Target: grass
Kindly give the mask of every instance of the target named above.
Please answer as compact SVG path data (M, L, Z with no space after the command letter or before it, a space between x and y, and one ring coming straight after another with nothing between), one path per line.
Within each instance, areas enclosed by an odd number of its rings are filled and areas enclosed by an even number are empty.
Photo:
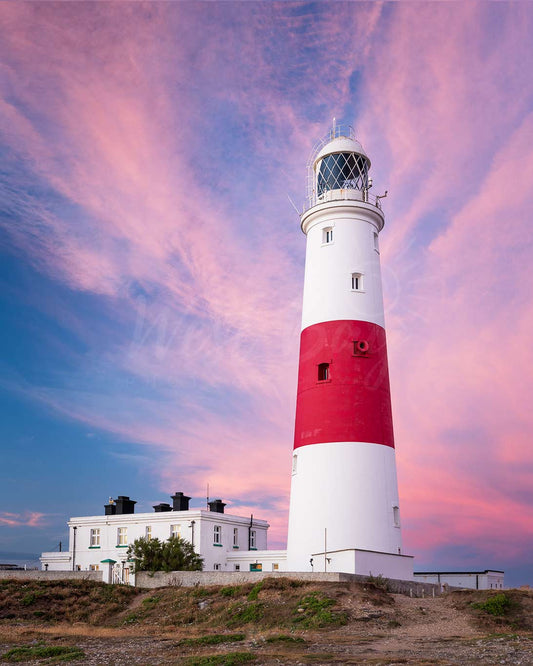
M258 599L259 593L263 587L263 581L259 581L252 589L248 595L248 601L255 601Z
M264 617L264 605L258 602L253 602L248 604L234 604L229 610L229 614L230 616L227 622L227 626L230 628L235 626L239 626L251 623L257 623Z
M299 645L307 643L304 638L297 636L293 636L285 634L280 634L278 635L273 635L266 638L266 643L279 643L291 645L292 644L297 644Z
M293 622L303 628L310 629L322 628L328 626L339 626L347 623L347 613L331 611L331 607L335 605L335 601L323 594L317 592L313 592L301 598L300 603L294 614Z
M225 654L206 656L189 657L184 663L187 666L234 666L255 661L256 657L251 652L235 652Z
M134 597L141 593L138 589L127 586L113 586L86 580L52 580L48 581L4 579L0 585L0 620L16 618L21 621L74 622L87 622L91 624L100 624L111 620L127 609Z
M81 649L74 646L51 646L39 645L37 646L30 646L13 648L3 655L2 660L10 662L18 662L47 659L50 660L46 663L54 663L70 661L82 658L86 655Z
M195 647L193 646L215 645L227 643L243 641L247 636L241 632L236 634L210 634L195 638L182 639L179 643L180 646L188 646Z

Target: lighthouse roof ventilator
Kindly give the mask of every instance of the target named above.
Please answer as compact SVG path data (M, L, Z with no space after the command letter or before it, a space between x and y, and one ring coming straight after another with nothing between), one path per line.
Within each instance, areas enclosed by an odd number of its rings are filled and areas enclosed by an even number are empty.
M335 125L315 148L308 165L308 208L301 215L301 227L307 238L298 383L287 555L287 571L344 571L349 573L380 574L403 579L412 579L412 557L402 554L402 546L380 265L379 234L384 226L381 197L371 196L370 160L355 136L353 128Z

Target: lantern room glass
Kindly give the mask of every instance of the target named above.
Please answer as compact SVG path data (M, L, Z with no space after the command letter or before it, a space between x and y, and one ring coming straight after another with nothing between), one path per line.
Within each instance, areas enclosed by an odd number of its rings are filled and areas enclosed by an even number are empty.
M353 153L339 153L327 155L320 161L317 178L317 193L319 197L326 192L332 190L347 189L366 190L368 187L368 175L369 163L366 157Z

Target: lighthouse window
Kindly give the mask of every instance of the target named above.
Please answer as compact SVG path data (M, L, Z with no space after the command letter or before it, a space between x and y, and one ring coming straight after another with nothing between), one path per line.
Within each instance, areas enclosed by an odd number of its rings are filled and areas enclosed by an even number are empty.
M328 244L333 242L333 228L331 227L327 227L323 229L323 241L322 239L323 244Z
M360 273L352 273L351 280L351 287L353 291L362 291L363 287L363 275Z
M325 156L320 163L317 180L317 188L319 196L330 190L347 189L353 189L362 190L368 187L368 173L369 163L367 158L361 155L354 153L338 153Z
M374 250L379 253L379 249L378 234L379 233L375 232L373 233L374 245Z
M396 527L400 527L400 522L399 507L395 506L393 508L393 512L394 526Z
M330 378L329 363L322 363L318 365L318 381L325 381L329 379Z

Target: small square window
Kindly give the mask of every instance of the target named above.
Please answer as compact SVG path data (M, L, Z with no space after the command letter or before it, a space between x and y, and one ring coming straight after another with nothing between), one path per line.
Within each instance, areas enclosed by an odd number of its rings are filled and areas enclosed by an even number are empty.
M215 563L214 566L214 570L219 571L221 567L222 566L218 563Z
M279 569L279 564L277 563L273 563L272 566L272 571L278 571Z
M329 244L333 242L333 228L331 227L327 227L322 230L322 243L325 244Z
M240 571L240 564L235 564L234 566L234 570L236 571Z
M329 363L322 363L318 365L318 381L326 381L330 378L330 374Z
M352 273L351 278L351 289L354 291L362 291L363 289L363 274L361 273Z

